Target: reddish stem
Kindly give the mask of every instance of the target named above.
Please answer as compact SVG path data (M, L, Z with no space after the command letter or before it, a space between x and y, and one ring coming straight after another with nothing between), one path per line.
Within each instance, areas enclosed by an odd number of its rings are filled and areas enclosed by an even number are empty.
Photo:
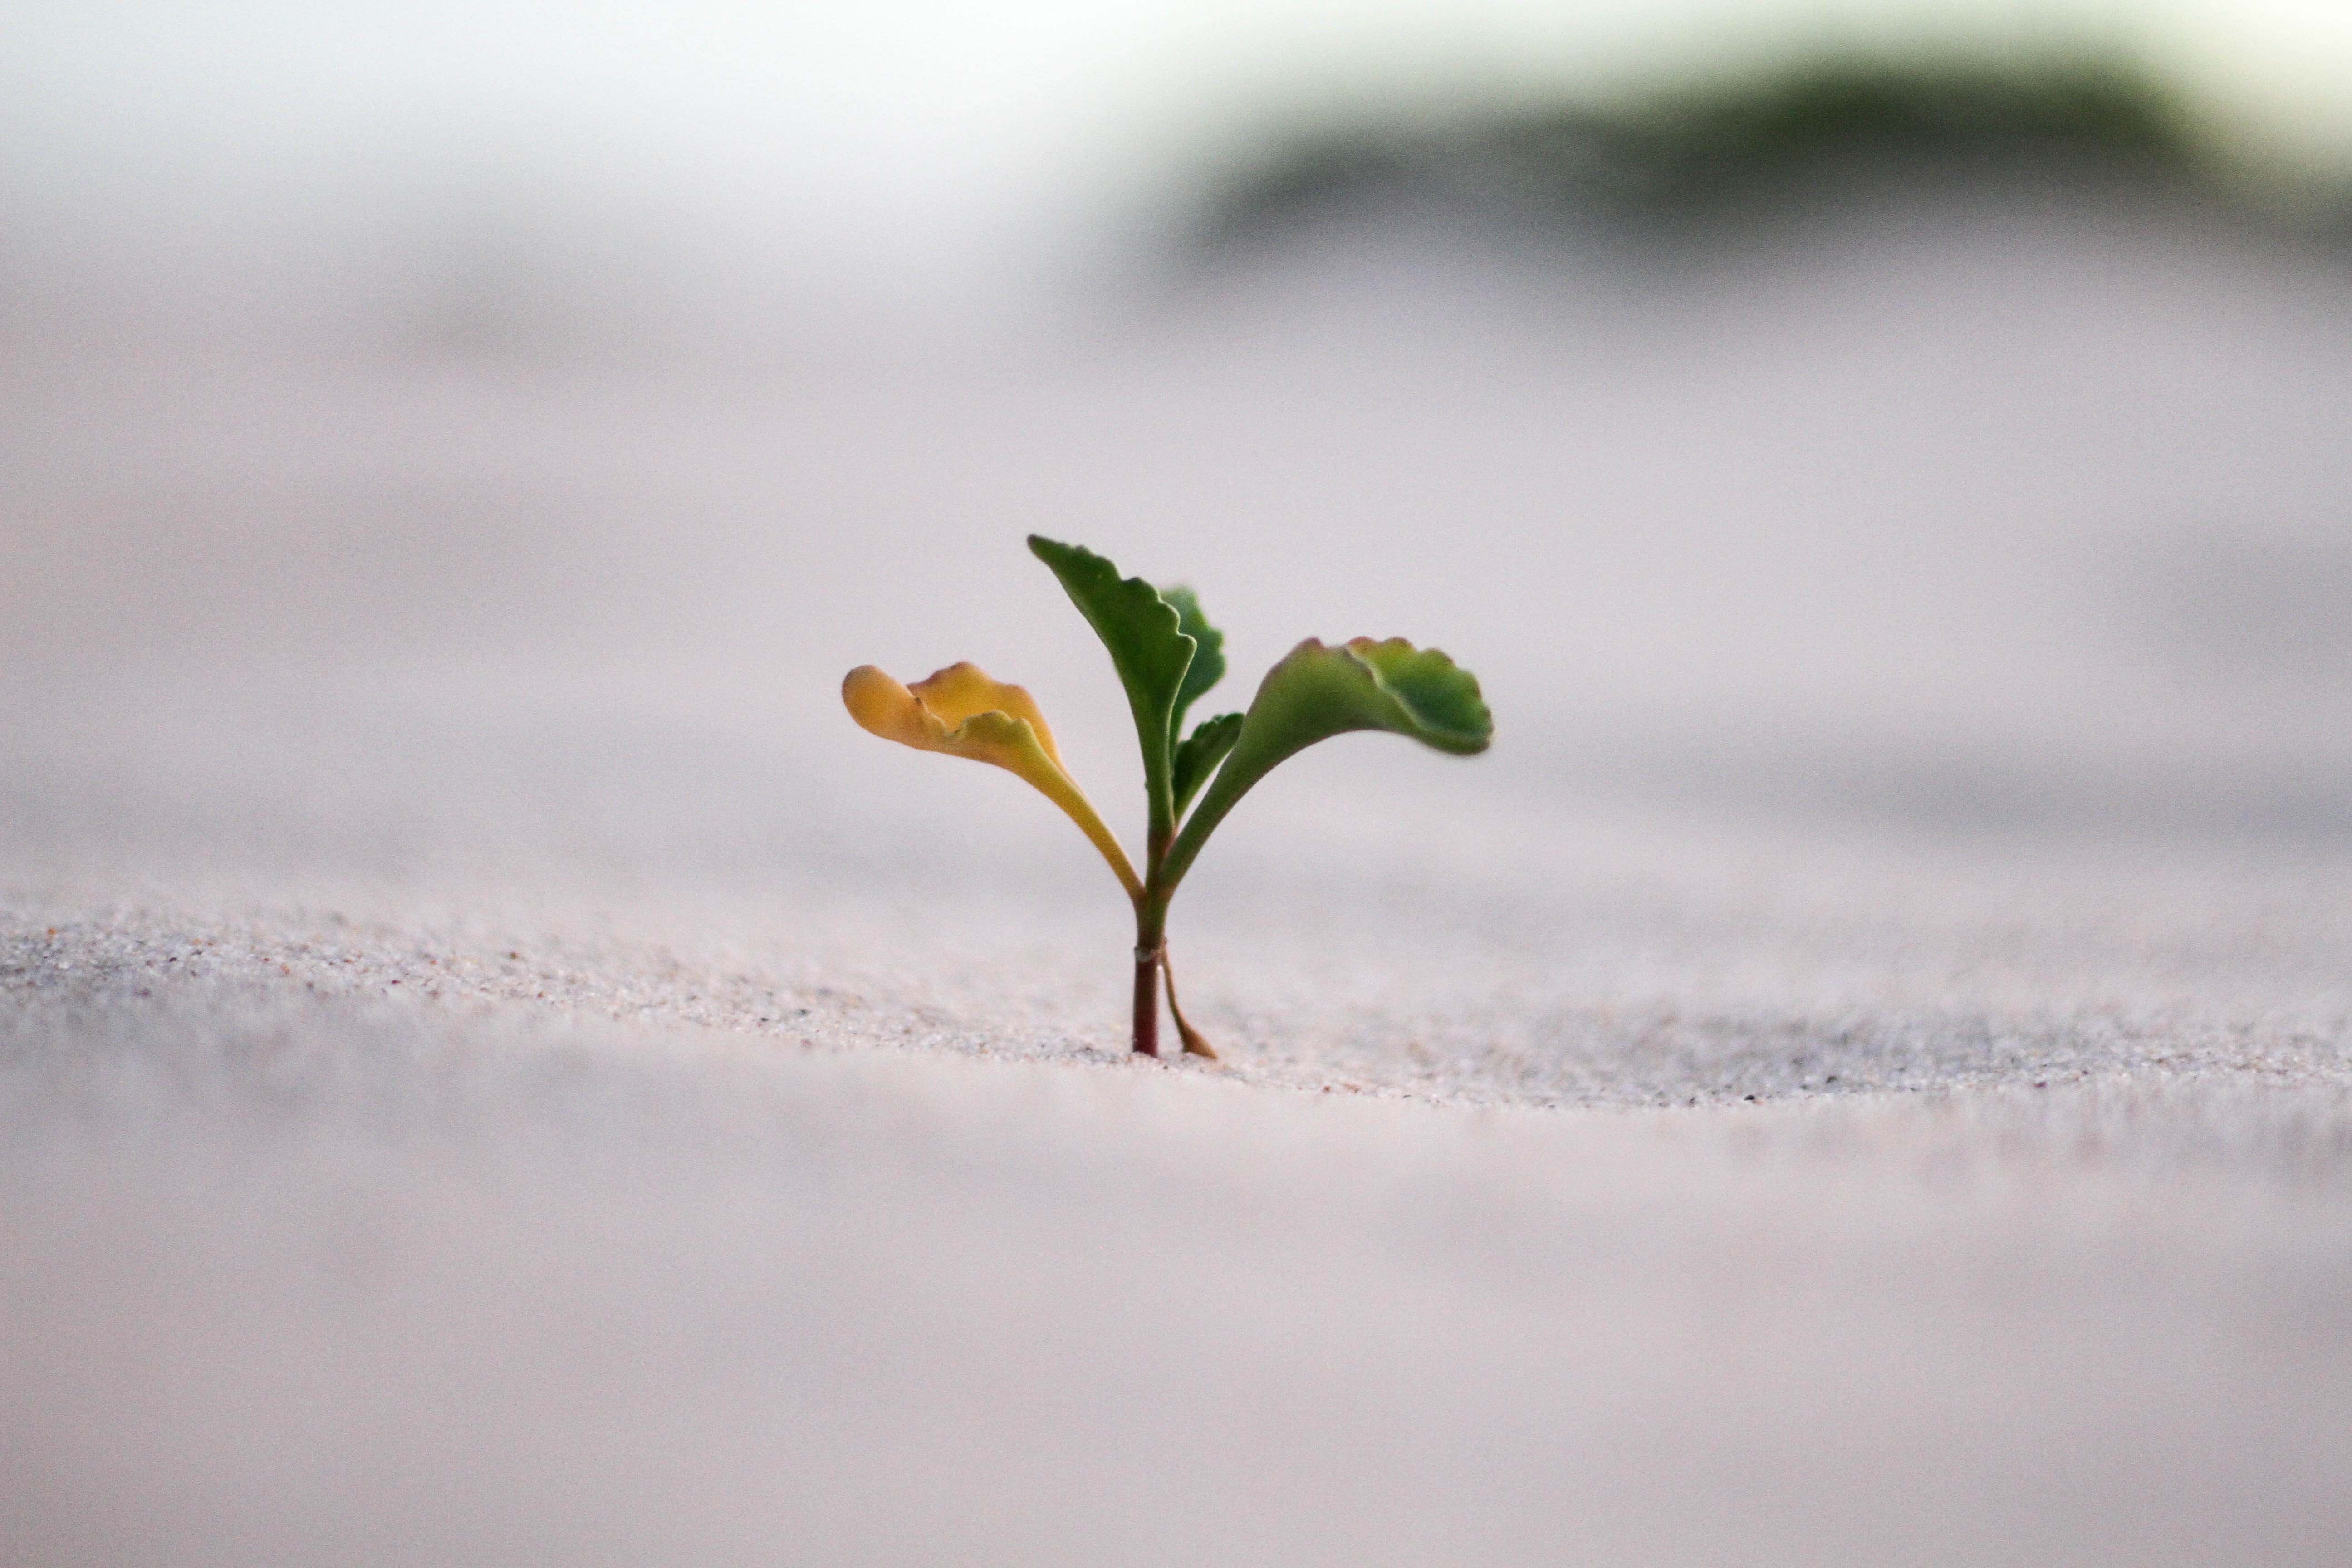
M1159 1017L1159 983L1162 949L1155 945L1149 949L1139 947L1136 951L1133 1003L1133 1047L1136 1052L1156 1058L1159 1054L1158 1036Z

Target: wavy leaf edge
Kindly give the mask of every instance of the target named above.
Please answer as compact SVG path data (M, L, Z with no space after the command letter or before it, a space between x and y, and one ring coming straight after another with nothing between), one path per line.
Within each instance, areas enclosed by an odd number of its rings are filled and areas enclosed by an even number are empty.
M1181 744L1184 720L1193 703L1221 682L1229 668L1223 650L1224 634L1209 622L1195 589L1181 584L1158 589L1162 601L1177 611L1179 632L1193 639L1196 650L1179 685L1170 721L1171 744Z
M853 720L869 732L915 749L958 756L1005 769L1036 788L1067 815L1101 853L1132 900L1143 897L1142 883L1126 852L1063 763L1050 731L1034 700L1024 687L996 681L971 661L959 661L908 687L873 664L856 667L843 679L843 700Z
M1032 533L1027 540L1029 550L1052 571L1108 652L1132 712L1141 747L1153 840L1173 828L1172 771L1174 715L1200 644L1182 631L1182 613L1144 578L1124 575L1110 559L1087 548Z
M1492 721L1475 676L1438 648L1420 648L1406 639L1359 637L1335 647L1311 637L1303 640L1265 673L1230 748L1170 851L1161 885L1171 893L1224 816L1264 776L1297 752L1339 733L1385 729L1454 755L1475 755L1491 744Z

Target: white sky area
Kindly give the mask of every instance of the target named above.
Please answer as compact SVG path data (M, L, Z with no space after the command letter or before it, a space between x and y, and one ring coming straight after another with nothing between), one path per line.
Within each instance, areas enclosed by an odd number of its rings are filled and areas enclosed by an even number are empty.
M97 279L163 268L236 274L264 291L331 275L367 288L362 256L415 258L438 236L468 235L477 270L557 265L530 248L564 250L583 271L667 246L793 280L808 300L978 300L1083 255L1267 129L1360 107L1619 89L1741 69L1822 46L1891 50L2078 40L2128 48L2187 88L2245 150L2294 163L2336 163L2352 146L2352 6L2300 0L2198 0L1793 4L1787 0L1180 0L780 5L705 0L320 5L17 0L0 23L0 278ZM557 247L528 237L559 228L574 237Z

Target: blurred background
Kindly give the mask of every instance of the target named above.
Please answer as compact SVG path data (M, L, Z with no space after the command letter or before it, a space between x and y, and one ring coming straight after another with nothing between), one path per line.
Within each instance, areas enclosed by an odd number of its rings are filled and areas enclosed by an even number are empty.
M687 5L128 3L12 5L0 57L8 315L13 335L405 353L675 356L691 352L785 363L836 342L864 353L873 339L992 341L1072 324L1080 303L1130 305L1135 287L1260 205L1335 174L1335 145L1388 154L1480 191L1490 217L1612 219L1593 198L1633 178L1671 209L1707 181L1773 206L1762 180L1824 152L1944 153L2032 164L2087 140L2287 202L2352 153L2352 19L2303 0L1674 0L1674 4L1286 0L1280 5ZM1585 116L1601 131L1672 132L1675 148L1559 134ZM1801 82L1880 89L1880 105L1816 93L1797 132Z
M2318 4L1421 0L1162 5L299 4L25 0L0 19L0 606L13 787L31 841L100 843L141 812L258 800L328 841L470 800L520 834L555 816L692 819L709 858L806 837L821 811L879 830L941 796L920 765L856 751L833 695L840 669L870 659L909 678L962 657L1037 689L1097 795L1124 801L1133 766L1108 673L1020 542L1033 529L1089 543L1158 582L1192 581L1233 637L1234 689L1300 636L1410 635L1480 671L1501 722L1493 788L1468 793L1512 840L1574 801L1738 823L2308 852L2352 838L2352 14ZM1295 800L1324 799L1345 765L1307 761Z

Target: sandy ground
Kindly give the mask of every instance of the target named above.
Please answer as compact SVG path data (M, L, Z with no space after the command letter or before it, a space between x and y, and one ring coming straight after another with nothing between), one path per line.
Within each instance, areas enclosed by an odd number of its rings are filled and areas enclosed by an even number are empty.
M25 352L0 416L0 1536L9 1563L2340 1563L2352 1536L2352 644L2341 639L2352 296L2317 263L2201 237L2049 217L1865 231L1836 260L1570 291L1490 258L1267 274L1092 352L1026 366L624 373L562 366L130 363ZM870 741L834 704L840 671L870 659L909 677L967 656L1034 689L1115 824L1134 785L1109 674L1019 535L1075 536L1160 579L1190 578L1233 635L1239 689L1297 636L1400 632L1446 647L1486 678L1499 742L1470 763L1350 736L1288 766L1235 815L1178 903L1173 953L1223 1068L1135 1066L1121 1055L1122 902L1078 837L1011 779Z

